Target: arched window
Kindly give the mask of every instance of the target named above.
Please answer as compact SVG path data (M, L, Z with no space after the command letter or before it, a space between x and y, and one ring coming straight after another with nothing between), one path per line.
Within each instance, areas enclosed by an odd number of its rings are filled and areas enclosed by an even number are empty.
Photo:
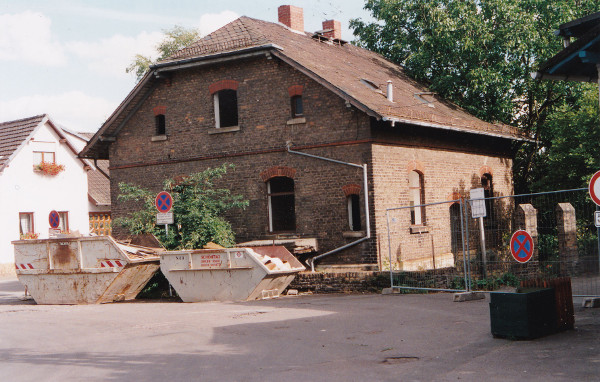
M358 194L352 194L347 196L347 202L348 215L349 223L349 227L351 231L360 231L362 228L361 224L360 203L360 199Z
M424 191L424 179L423 174L414 170L409 172L409 204L411 207L410 211L411 213L411 225L425 225L425 207L420 205L425 204Z
M214 93L213 97L214 99L215 123L215 128L229 127L238 125L238 112L237 91L232 89L224 89Z
M269 214L269 230L272 232L295 231L296 227L295 210L294 179L282 176L271 178L267 183L268 206Z
M484 190L484 198L486 198L485 202L487 221L493 221L494 210L493 208L494 202L493 204L493 199L488 199L494 196L493 192L493 188L492 175L488 173L484 173L481 178L481 185Z
M156 135L165 135L166 133L166 124L165 115L163 114L159 114L155 116L155 131Z
M451 250L454 254L456 260L456 255L462 252L462 241L461 208L459 203L453 203L450 207L449 211L450 213L450 221L451 243Z

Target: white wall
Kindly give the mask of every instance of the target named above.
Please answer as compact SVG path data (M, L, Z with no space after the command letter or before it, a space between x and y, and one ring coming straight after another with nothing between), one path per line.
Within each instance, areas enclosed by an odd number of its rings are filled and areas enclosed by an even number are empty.
M28 142L18 153L0 175L0 264L14 263L13 247L11 241L19 239L19 212L34 212L34 231L40 234L39 238L47 238L49 228L48 215L52 210L69 212L69 231L79 230L82 234L89 234L87 178L82 162L78 160L65 143L60 143L58 136L48 124L44 124L35 134L33 140ZM49 176L33 171L33 151L50 151L52 147L56 153L56 163L65 165L65 170L56 176Z

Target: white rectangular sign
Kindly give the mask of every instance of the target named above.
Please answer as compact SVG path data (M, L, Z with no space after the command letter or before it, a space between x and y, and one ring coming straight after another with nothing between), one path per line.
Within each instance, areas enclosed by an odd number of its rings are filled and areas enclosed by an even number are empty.
M482 188L470 189L470 200L472 216L473 218L486 217L487 214L484 197L484 189Z
M169 212L165 213L157 213L156 218L156 224L161 225L169 224L173 224L174 222L174 217L173 212Z
M594 217L595 227L596 227L600 228L600 211L595 211L594 213Z

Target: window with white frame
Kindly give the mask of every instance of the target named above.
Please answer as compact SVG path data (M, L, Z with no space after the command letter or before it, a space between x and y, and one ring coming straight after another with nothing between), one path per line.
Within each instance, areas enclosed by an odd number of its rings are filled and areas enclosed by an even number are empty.
M28 233L33 233L34 231L33 220L33 212L22 212L20 213L19 214L19 227L20 233L21 235L25 235Z
M295 204L294 183L293 179L286 177L274 177L267 182L268 207L269 215L269 228L270 232L276 232L295 231L296 227L295 208Z
M424 196L424 181L423 174L417 171L411 171L409 174L409 201L411 217L411 225L425 225L425 210L424 206L421 206L425 203Z
M215 128L232 127L238 125L238 112L237 91L230 89L223 89L213 94L215 119Z
M58 211L59 217L60 218L59 227L63 232L68 232L69 230L69 215L68 211Z

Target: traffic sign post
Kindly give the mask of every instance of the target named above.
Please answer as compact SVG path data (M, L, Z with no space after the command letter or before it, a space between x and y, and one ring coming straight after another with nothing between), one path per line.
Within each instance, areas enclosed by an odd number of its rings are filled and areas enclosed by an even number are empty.
M158 211L156 224L164 224L166 233L168 236L168 225L174 223L173 213L170 211L173 205L173 199L171 195L167 191L163 191L158 193L155 199L155 205Z
M173 203L173 201L172 197L168 192L164 191L163 191L159 193L158 194L155 199L155 205L158 211L162 213L166 213L170 211L172 207Z
M532 257L534 252L534 243L532 238L530 234L526 231L522 230L517 230L512 236L510 240L510 251L514 259L520 263L525 263L529 261Z
M600 171L597 171L592 177L589 183L588 189L590 197L597 206L594 218L596 224L597 230L598 252L598 257L600 262L600 226L598 223L598 218L597 216L599 212L600 200Z
M470 199L472 218L479 218L480 237L480 241L482 253L483 271L483 277L486 278L487 267L487 263L486 246L484 225L483 218L487 216L487 213L485 203L485 193L484 188L476 188L470 190Z

